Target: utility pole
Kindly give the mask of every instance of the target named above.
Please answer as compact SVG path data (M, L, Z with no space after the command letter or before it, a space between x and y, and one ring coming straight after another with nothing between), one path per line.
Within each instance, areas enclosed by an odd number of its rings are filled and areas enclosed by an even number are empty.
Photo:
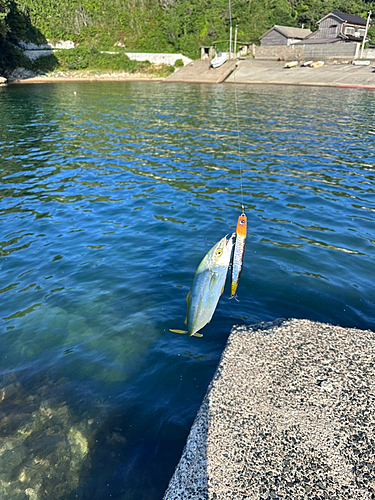
M368 15L365 32L363 39L361 51L360 55L360 59L362 59L363 55L364 47L370 22L372 12L371 9L368 13Z
M229 53L229 59L232 59L232 25L230 25L230 36Z
M238 25L236 25L235 32L234 47L234 57L236 60L236 53L237 37Z

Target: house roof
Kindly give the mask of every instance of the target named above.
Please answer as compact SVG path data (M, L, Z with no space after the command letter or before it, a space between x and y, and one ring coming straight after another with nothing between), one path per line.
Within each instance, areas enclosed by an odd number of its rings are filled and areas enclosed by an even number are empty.
M341 38L335 37L337 38L310 38L302 40L296 43L296 45L319 44L329 44L342 42L342 38Z
M366 26L366 19L361 18L360 16L351 14L343 13L336 11L331 11L331 12L318 21L317 24L318 24L329 16L333 15L341 20L341 21L350 23L351 24L361 25Z
M283 35L288 38L298 38L302 39L311 34L311 30L307 29L299 28L274 25L274 26L261 36L260 39L261 39L266 35L273 30L275 30L279 32Z

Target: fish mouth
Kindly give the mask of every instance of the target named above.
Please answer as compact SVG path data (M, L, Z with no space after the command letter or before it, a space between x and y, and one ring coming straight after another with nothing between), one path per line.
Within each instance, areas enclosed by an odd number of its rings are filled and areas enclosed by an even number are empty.
M226 240L225 245L226 249L232 248L233 245L235 240L236 234L237 233L231 233L233 234L228 234L225 236Z

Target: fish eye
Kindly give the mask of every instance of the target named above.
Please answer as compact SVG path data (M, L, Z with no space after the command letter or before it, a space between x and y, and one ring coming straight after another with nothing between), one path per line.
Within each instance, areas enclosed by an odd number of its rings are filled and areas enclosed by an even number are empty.
M222 250L218 249L217 251L217 255L220 256L222 255Z
M246 222L242 219L240 221L241 226L242 225Z

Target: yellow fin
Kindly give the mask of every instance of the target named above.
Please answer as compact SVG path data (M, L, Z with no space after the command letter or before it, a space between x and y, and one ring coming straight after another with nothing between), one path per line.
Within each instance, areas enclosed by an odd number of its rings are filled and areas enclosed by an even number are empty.
M201 334L197 332L193 333L191 336L199 337L203 337L203 334Z
M188 334L188 331L175 329L168 329L172 332L182 334Z

